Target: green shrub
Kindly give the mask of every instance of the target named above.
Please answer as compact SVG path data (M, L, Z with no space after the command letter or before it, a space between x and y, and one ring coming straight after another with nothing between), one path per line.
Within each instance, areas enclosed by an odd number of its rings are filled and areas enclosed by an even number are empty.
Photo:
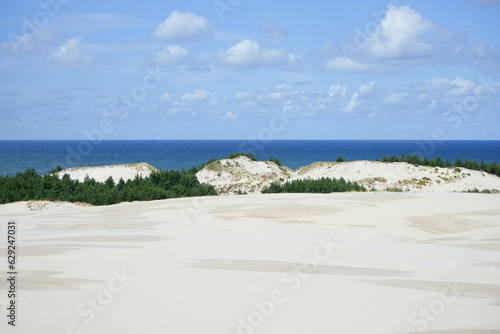
M384 190L390 192L402 192L404 191L400 188L396 187L388 187Z
M272 162L274 162L276 165L281 166L281 162L276 158L270 157L269 161Z
M327 193L338 192L361 191L367 191L366 188L355 182L347 181L342 178L338 179L332 178L322 178L317 180L306 179L304 180L296 180L280 184L274 182L269 186L261 191L264 193Z
M257 159L253 153L236 152L234 153L230 153L228 157L228 159L232 159L236 158L240 156L245 156L249 158L254 161L257 161Z

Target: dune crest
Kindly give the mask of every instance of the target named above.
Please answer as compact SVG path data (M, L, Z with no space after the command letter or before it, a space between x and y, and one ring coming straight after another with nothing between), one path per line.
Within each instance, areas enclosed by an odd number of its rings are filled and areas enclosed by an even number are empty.
M98 182L105 182L111 175L116 182L122 177L124 180L133 179L137 176L148 177L153 172L158 170L156 168L146 163L136 163L134 164L113 165L101 166L77 167L68 168L55 174L61 179L65 174L69 175L71 179L78 180L82 183L87 175L91 178Z

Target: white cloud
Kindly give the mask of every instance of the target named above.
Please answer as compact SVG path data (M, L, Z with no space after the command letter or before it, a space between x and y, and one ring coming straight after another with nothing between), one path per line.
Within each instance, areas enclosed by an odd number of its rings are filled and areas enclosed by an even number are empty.
M386 16L384 17L375 31L370 37L368 44L368 51L374 56L378 58L393 59L404 57L419 57L431 54L433 49L431 45L423 39L423 35L435 28L429 20L423 19L419 13L408 5L400 6L399 7L389 4L387 8Z
M385 104L401 104L405 102L405 98L409 97L408 96L408 93L392 93L385 97L383 101L381 101Z
M417 85L416 88L417 91L433 91L440 90L448 88L451 83L450 79L444 78L435 78L426 81L421 84Z
M247 98L251 97L252 94L250 92L244 91L240 91L235 94L234 99L237 100L247 99Z
M415 86L415 91L422 91L432 93L438 93L443 95L454 96L463 96L473 94L478 85L472 81L461 77L457 77L453 80L446 78L436 78L428 80L422 83Z
M293 53L286 54L283 50L275 49L268 49L262 48L256 40L245 39L240 42L232 46L228 50L219 52L219 57L223 63L230 66L239 67L270 66L279 67L289 69L295 69L301 66L301 58Z
M285 96L285 93L281 91L277 92L275 92L269 93L267 94L267 98L270 100L283 100Z
M362 95L368 94L368 93L372 91L373 87L375 86L375 82L372 81L367 84L361 84L358 89L359 94Z
M334 84L336 85L331 85L328 92L328 97L330 98L336 96L344 97L347 92L347 87L339 84Z
M238 117L238 115L234 113L230 112L226 112L223 117L223 119L225 119L236 120Z
M352 59L348 57L338 57L328 61L325 65L325 70L334 71L344 71L349 72L366 71L371 67L369 65L356 62Z
M64 42L56 51L52 52L50 59L60 66L69 68L84 67L90 65L92 62L92 56L86 52L84 48L81 43L83 37L79 36L79 37L69 39Z
M190 12L182 12L174 11L159 25L152 34L153 38L174 41L187 41L206 35L211 28L211 25L206 17L196 15Z
M161 96L160 101L165 102L166 102L170 101L172 97L171 98L171 94L167 92L168 93L165 93Z
M436 48L427 36L428 33L434 31L435 27L429 20L425 19L415 10L408 5L396 6L388 4L386 14L372 33L368 36L358 28L350 45L343 45L344 55L328 60L325 65L324 70L357 72L362 71L393 72L399 69L414 65L416 59L435 54Z
M456 77L454 81L451 82L452 89L449 92L449 94L455 96L459 96L468 94L472 93L475 87L475 83L469 80L460 77Z
M360 104L359 95L359 94L360 93L356 92L351 96L351 99L344 109L347 112L353 112L356 107Z
M175 65L179 63L187 56L188 52L187 48L176 45L171 45L158 52L153 56L153 62L161 66L170 66Z
M210 94L209 92L203 89L196 89L196 90L192 92L188 92L182 95L181 100L181 101L188 102L198 102L207 100L209 98Z

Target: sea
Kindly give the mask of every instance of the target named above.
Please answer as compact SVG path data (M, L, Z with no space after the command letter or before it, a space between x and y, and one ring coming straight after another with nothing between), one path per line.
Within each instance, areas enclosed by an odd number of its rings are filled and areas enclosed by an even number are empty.
M439 141L395 140L275 140L271 141L229 140L121 140L99 141L80 140L40 141L5 141L0 141L0 175L14 175L18 171L33 168L40 174L47 174L49 170L58 166L65 168L72 167L108 165L146 162L161 170L179 170L197 166L212 158L220 159L234 152L252 153L260 160L266 160L272 157L279 159L282 165L294 169L319 161L334 161L341 155L345 161L360 160L378 160L384 155L418 154L420 157L435 158L439 156L444 160L449 159L452 163L456 158L500 163L500 141Z

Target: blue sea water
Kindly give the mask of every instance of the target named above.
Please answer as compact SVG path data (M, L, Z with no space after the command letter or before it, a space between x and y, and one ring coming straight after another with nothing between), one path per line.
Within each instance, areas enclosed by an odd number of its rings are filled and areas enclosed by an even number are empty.
M28 168L33 168L42 175L60 164L63 168L146 162L160 169L181 169L199 165L209 159L227 157L231 152L242 151L255 154L260 161L272 157L280 159L282 165L295 169L319 161L334 161L341 154L345 160L376 160L385 155L417 154L422 157L434 158L440 155L444 160L449 159L453 162L456 158L500 163L500 141L446 141L438 143L433 141L355 140L279 140L267 142L232 140L146 140L142 141L0 141L0 175L13 175L18 171L23 171Z

